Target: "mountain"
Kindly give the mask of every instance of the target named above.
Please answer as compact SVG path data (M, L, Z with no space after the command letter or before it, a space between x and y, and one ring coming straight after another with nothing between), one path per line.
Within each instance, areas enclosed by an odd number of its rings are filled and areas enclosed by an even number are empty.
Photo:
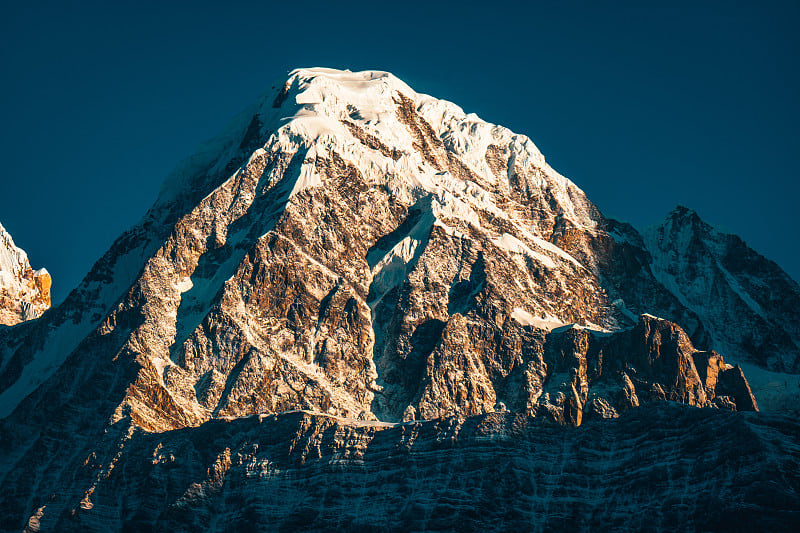
M736 461L711 472L755 510L777 509L779 523L797 501L796 474L782 435L793 427L790 417L745 415L760 406L741 365L725 361L716 340L742 361L777 369L771 357L749 349L733 297L714 307L690 290L691 272L671 274L669 238L661 230L644 236L628 224L606 218L575 184L553 170L529 138L484 121L451 103L417 93L389 73L299 69L261 98L168 176L155 204L138 224L119 238L60 306L37 320L0 331L0 503L6 513L0 528L78 530L172 527L174 515L190 530L220 494L229 506L260 486L258 469L228 478L229 465L280 461L272 447L259 456L262 430L287 445L300 478L339 468L322 457L384 456L418 431L426 435L409 453L415 457L436 449L447 427L475 426L478 416L516 427L508 443L536 439L541 425L557 440L572 438L601 446L608 432L641 433L643 450L661 455L660 440L671 427L680 443L696 432L709 442L710 466L728 456L721 448L739 426L767 435L750 449L758 455L754 469L788 471L779 503L736 488L728 473L742 472ZM795 335L791 320L777 320L779 306L766 298L761 335ZM475 436L440 475L439 481L460 476L483 441ZM752 266L749 288L763 282L775 296L798 287L777 269L760 279ZM677 517L680 504L671 485L659 489L669 508L664 517ZM671 455L651 475L672 471L693 452ZM257 521L264 505L256 503L252 510L230 510L238 519ZM365 487L366 495L382 482L379 459ZM798 352L787 350L779 370L795 370ZM275 424L259 425L265 415L301 410L305 415L281 415ZM584 455L572 469L608 468ZM699 472L681 471L674 482L684 487ZM561 492L549 497L560 510L572 497ZM368 447L376 428L385 428L383 444ZM500 447L490 447L485 457L509 460ZM150 469L162 462L176 473L164 477ZM325 519L318 528L351 526ZM428 466L402 475L433 475ZM342 431L349 437L335 446L329 441ZM529 466L541 471L547 452ZM308 457L324 461L305 468ZM523 480L505 486L512 494ZM655 425L644 431L643 415ZM477 496L463 493L464 506ZM726 501L716 509L738 508ZM725 268L736 279L741 269Z
M32 270L26 252L15 245L11 236L0 223L0 324L7 325L14 325L24 321L36 318L50 307L50 296L51 278L46 269Z

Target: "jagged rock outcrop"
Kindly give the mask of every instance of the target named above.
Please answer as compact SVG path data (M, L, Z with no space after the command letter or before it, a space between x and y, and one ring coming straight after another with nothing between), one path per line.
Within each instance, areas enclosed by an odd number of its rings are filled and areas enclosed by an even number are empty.
M95 491L137 491L131 484L102 485L126 458L129 447L182 435L207 436L225 420L302 409L316 413L315 421L338 417L367 424L477 416L495 411L571 431L568 427L604 423L651 404L668 409L671 401L704 408L712 432L720 410L759 409L741 367L726 364L715 348L706 317L665 284L641 235L631 226L605 218L577 186L551 169L529 138L485 122L450 103L419 94L389 73L305 69L296 71L232 122L228 130L184 163L167 179L158 199L141 223L121 236L64 303L37 321L0 331L0 457L0 485L0 506L10 513L7 528L23 527L30 516L45 529L72 524L69 517L116 516L138 528L167 522L111 505L96 507ZM215 459L198 462L208 474L187 497L219 489L235 459L222 436L219 447L202 448ZM300 432L294 445L318 448L322 444ZM130 477L149 484L136 466ZM86 499L73 514L71 498Z
M758 411L757 403L739 367L726 364L718 353L697 351L684 331L674 323L643 314L636 326L620 333L599 335L587 329L573 327L551 332L546 338L543 361L546 371L540 372L547 377L537 394L543 394L529 413L548 416L561 423L580 425L582 418L612 418L629 409L651 402L673 401L695 406L726 408ZM525 411L520 406L506 402L518 411Z
M51 303L50 297L51 277L45 268L34 271L31 267L26 252L20 248L16 247L10 234L0 224L0 324L7 325L14 325L24 321L36 318L49 308Z

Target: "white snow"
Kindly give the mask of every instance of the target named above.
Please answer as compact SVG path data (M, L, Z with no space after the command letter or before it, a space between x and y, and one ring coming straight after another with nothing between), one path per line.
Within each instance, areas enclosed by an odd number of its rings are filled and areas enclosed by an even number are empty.
M383 294L388 290L401 282L406 277L406 268L414 256L421 241L410 236L406 236L385 255L373 269L373 284L379 293Z
M412 202L429 193L437 200L435 215L445 227L448 215L478 225L477 209L505 215L494 203L492 195L478 185L433 168L415 148L415 140L397 117L395 99L401 94L412 100L418 113L427 121L449 149L455 152L467 166L480 170L483 175L492 176L484 157L489 144L509 145L515 162L527 171L538 170L535 174L557 197L564 215L580 227L595 226L584 205L575 204L568 190L572 190L574 198L584 194L568 180L547 166L542 155L531 141L504 128L487 123L473 114L467 114L455 104L417 93L390 73L378 71L354 72L320 68L305 68L292 71L288 84L293 87L295 108L280 109L294 113L282 120L289 121L277 130L275 143L283 148L318 147L324 145L326 152L334 151L360 169L364 175L382 176L382 181L374 185L387 187L398 198ZM361 145L342 124L343 119L353 123L363 130L382 139L384 143L400 150L401 155L397 161ZM314 160L308 156L309 168L304 168L292 194L319 185L322 181L309 162ZM568 254L546 241L535 241L540 247L575 264L581 265ZM548 266L554 263L542 253L531 255ZM380 172L366 171L378 168Z
M163 380L164 370L167 366L174 364L172 362L166 359L159 357L152 357L151 360L160 378Z
M184 293L188 291L193 288L193 283L191 277L187 276L180 280L176 283L176 287L180 293Z
M321 185L322 181L316 169L316 164L317 151L315 146L313 146L307 153L301 168L300 175L295 184L290 194L290 197L294 197L298 192Z
M571 255L556 245L538 237L530 235L531 240L538 246L568 261L585 270L589 270L578 261Z
M523 242L516 237L508 233L504 233L501 237L492 239L492 243L496 246L512 254L524 254L529 256L550 269L556 269L556 263L549 257L543 254L534 251Z
M510 317L515 320L523 326L532 326L549 331L564 326L565 324L556 318L549 315L545 318L536 317L527 311L519 307L515 307Z
M0 287L4 288L9 289L16 284L16 278L12 272L4 270L0 270Z
M754 313L768 321L766 314L759 304L755 302L751 296L744 290L734 276L726 269L722 265L716 257L715 262L729 286L733 291Z
M585 324L584 328L593 331L605 333L611 333L612 331L599 325L587 320L585 320Z

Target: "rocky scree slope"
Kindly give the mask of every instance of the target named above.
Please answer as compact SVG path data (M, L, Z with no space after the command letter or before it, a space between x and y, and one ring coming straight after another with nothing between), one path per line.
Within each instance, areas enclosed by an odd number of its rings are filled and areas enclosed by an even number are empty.
M13 529L23 515L39 524L54 524L79 507L91 513L92 495L131 445L148 432L163 435L219 420L299 409L353 420L394 422L509 411L575 427L590 419L615 418L638 404L674 402L733 410L754 410L758 407L742 371L711 350L711 340L736 324L710 327L682 293L666 286L641 235L633 227L604 217L579 188L549 167L529 138L485 122L450 103L417 93L389 73L300 69L235 119L224 133L178 167L167 180L156 203L138 225L119 238L65 302L42 318L0 333L0 478L3 508L11 510L5 526Z
M49 308L51 303L50 297L51 277L45 268L34 271L31 267L26 252L15 245L11 236L0 223L0 325L14 325L24 321L36 318Z

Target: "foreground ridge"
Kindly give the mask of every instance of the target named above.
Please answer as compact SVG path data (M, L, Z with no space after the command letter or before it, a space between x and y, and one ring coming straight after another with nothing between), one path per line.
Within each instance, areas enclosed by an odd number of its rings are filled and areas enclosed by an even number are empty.
M614 421L590 422L574 431L517 414L504 413L392 425L372 425L301 412L209 422L200 427L159 434L135 434L111 469L94 484L81 501L71 501L54 524L59 531L135 528L177 531L255 529L321 531L372 528L395 531L465 530L542 530L576 526L627 531L680 529L691 530L790 530L798 521L798 448L789 444L800 431L797 421L781 415L747 416L668 403L634 410ZM658 438L642 439L657 427ZM49 505L62 506L59 496Z

